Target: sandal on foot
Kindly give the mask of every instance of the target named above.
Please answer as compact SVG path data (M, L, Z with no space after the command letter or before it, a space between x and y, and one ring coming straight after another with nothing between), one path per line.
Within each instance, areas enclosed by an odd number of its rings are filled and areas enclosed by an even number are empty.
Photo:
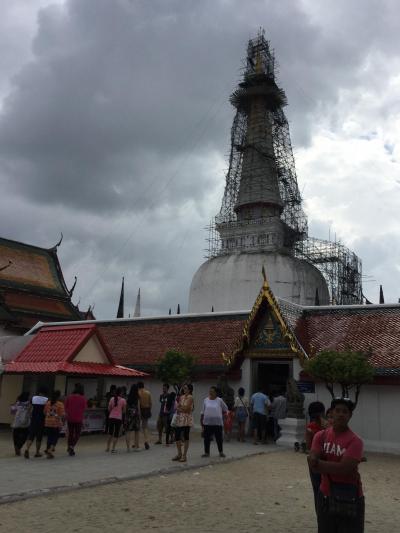
M35 453L34 457L37 458L44 456L40 453L38 452L36 453Z
M181 463L187 462L187 458L184 456L182 456L179 460L179 462L183 462Z
M182 457L183 456L178 455L176 456L173 458L172 457L172 461L180 461Z

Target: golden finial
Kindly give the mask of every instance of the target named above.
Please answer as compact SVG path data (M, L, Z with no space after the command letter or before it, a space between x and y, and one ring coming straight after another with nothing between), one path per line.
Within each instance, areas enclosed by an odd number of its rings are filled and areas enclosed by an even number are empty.
M266 273L265 267L263 264L262 269L262 274L264 282L263 284L263 288L268 288L269 286Z

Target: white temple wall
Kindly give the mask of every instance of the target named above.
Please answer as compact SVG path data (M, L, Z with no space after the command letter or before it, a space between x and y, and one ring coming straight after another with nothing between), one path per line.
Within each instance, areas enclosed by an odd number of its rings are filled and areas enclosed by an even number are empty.
M300 376L300 372L303 370L301 366L300 362L298 358L293 358L292 364L293 374L293 380L294 378L297 382L299 380Z
M396 386L376 385L367 385L362 388L358 406L350 423L351 428L363 439L366 451L400 454L400 419L396 416L400 409L400 387ZM206 379L193 382L194 390L194 422L195 428L200 429L200 414L204 398L208 396L209 386L217 384L217 379ZM146 388L151 391L153 403L152 415L150 426L154 429L159 411L159 398L162 388L162 382L155 379L143 379ZM240 380L228 380L229 385L234 389L236 395L239 387L245 388L246 396L251 396L251 359L244 359L242 366L242 375ZM322 401L327 409L331 401L330 395L323 384L316 384L315 394L305 394L305 414L311 401ZM126 385L129 391L130 384L141 379L120 379L107 379L106 391L112 383L118 386ZM298 379L301 368L298 359L293 359L293 371L294 379Z

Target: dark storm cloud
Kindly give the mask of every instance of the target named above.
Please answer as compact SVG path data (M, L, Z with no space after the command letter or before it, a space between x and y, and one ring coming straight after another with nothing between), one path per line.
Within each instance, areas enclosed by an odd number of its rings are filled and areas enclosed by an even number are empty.
M18 74L14 77L0 116L0 185L4 193L0 199L0 219L2 235L47 246L56 242L61 231L66 235L59 252L69 283L79 274L76 296L86 305L95 301L99 316L114 314L121 275L125 274L132 296L140 285L147 313L165 312L175 301L185 307L190 278L203 259L204 238L203 227L219 208L224 182L223 170L233 113L227 99L240 77L240 69L248 39L263 25L280 63L279 81L288 94L292 137L295 147L308 146L321 120L330 117L332 130L339 129L347 107L339 106L344 90L362 94L366 90L380 92L389 74L392 61L399 57L396 3L368 1L324 3L288 1L188 0L184 1L70 0L40 9L30 61L22 61ZM8 50L19 47L16 37L7 39ZM3 72L11 72L9 58ZM389 99L381 104L390 110Z
M165 173L175 166L180 155L195 148L201 153L219 143L223 132L221 122L212 120L221 108L220 101L214 106L216 97L225 104L225 116L228 109L221 87L225 81L219 71L226 62L222 54L213 59L212 49L195 22L187 19L190 11L170 18L165 2L153 9L156 3L136 4L125 2L79 2L42 10L39 20L39 31L34 43L35 61L24 68L16 78L14 90L7 100L0 126L1 155L11 189L36 201L46 203L52 201L73 207L119 209L130 203L137 194L140 198L137 209L149 201L157 187L148 187L152 179L162 182L168 178ZM178 204L182 199L182 179L171 185L171 195ZM192 197L201 196L202 188L197 179L192 181ZM202 136L204 118L208 119L207 137ZM213 46L224 46L221 41Z
M266 4L250 1L253 12L248 24L242 24L248 9L228 2L111 2L102 0L95 2L71 1L62 6L51 6L40 11L38 32L33 44L34 61L24 67L16 78L13 90L6 102L0 126L0 143L3 165L10 189L41 203L55 202L75 208L114 210L129 205L137 193L141 199L137 209L147 203L157 187L146 187L153 176L165 181L165 167L173 166L178 156L193 149L201 153L212 148L226 151L232 111L227 100L237 78L247 39L264 13ZM178 204L186 195L182 188L185 177L171 183L171 195ZM206 184L193 179L191 195L200 199ZM295 9L297 24L307 26L305 17ZM271 18L280 14L270 11Z

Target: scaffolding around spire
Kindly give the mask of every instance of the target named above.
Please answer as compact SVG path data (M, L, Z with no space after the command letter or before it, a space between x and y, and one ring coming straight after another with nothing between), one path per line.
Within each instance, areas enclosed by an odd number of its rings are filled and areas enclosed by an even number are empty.
M330 294L332 304L347 305L363 303L362 284L362 263L358 256L348 248L339 242L335 242L308 237L308 238L298 243L295 248L295 256L311 263L317 267L323 275L327 283Z
M276 65L274 53L264 35L261 29L256 38L249 40L243 78L229 100L237 109L231 132L231 148L225 189L220 212L211 223L217 231L212 232L210 244L209 257L214 256L223 243L219 242L218 234L226 228L232 228L236 225L259 225L271 221L270 213L262 213L257 217L249 217L245 220L238 221L238 199L243 177L243 162L246 154L251 151L253 166L246 169L253 174L248 189L257 191L264 186L265 174L260 172L260 161L274 164L270 182L277 181L282 205L280 217L284 224L285 234L284 238L286 246L290 247L307 236L307 219L302 207L302 200L298 186L290 138L288 122L282 108L287 104L286 96L283 90L275 82ZM249 109L254 101L264 104L258 106L256 119ZM251 139L249 139L249 116L256 122ZM252 246L251 241L244 244L247 249ZM272 137L272 150L267 150ZM254 153L259 157L255 163ZM261 243L253 243L256 247ZM240 241L237 246L242 247Z
M256 37L249 40L242 79L229 100L236 110L231 131L231 145L225 189L220 211L208 228L208 243L207 258L238 253L284 252L307 261L319 269L327 281L332 304L362 304L361 261L357 256L342 244L308 237L308 221L302 205L302 200L298 185L288 123L283 109L287 104L286 94L276 83L277 66L274 53L261 28Z

